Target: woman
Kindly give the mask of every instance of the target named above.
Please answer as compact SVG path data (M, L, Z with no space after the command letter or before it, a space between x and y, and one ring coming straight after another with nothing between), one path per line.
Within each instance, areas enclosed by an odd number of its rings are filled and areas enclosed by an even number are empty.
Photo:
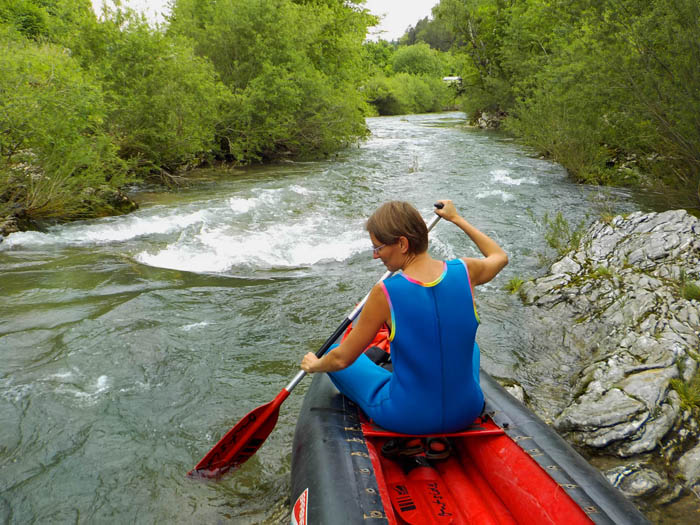
M312 353L306 353L300 367L308 373L327 372L340 391L359 405L374 422L392 431L411 434L447 433L464 429L479 415L483 405L483 396L479 384L479 355L475 340L478 321L473 300L473 287L490 281L508 262L507 255L496 243L461 217L450 200L440 200L444 207L435 213L461 228L482 252L484 258L463 258L445 262L434 259L427 253L428 241L427 227L417 210L409 203L394 201L385 203L368 219L366 227L373 245L374 258L380 258L388 269L399 273L374 286L355 326L346 339L319 359ZM393 373L375 364L362 352L385 323L389 327Z

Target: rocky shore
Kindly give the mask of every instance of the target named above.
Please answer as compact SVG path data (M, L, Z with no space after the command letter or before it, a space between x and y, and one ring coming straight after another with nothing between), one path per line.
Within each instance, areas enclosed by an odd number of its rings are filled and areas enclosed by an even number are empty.
M610 481L643 507L671 502L684 494L700 495L700 451L698 417L700 410L700 381L696 378L700 356L700 221L681 209L662 213L635 213L595 223L585 233L578 247L553 264L548 275L522 285L520 292L532 325L539 328L533 338L543 357L540 365L556 383L569 385L568 393L556 400L547 397L546 384L526 393L533 405L563 435L580 448L600 466Z
M507 114L503 112L494 112L492 113L484 111L480 111L473 114L470 118L469 125L480 129L490 129L492 130L499 129L501 125L507 116Z

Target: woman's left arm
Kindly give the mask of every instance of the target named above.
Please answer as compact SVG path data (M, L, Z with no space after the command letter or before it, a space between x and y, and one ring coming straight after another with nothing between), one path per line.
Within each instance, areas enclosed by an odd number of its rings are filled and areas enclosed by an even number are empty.
M321 372L334 372L348 367L357 359L371 342L384 323L390 318L390 309L381 284L377 284L373 287L356 323L349 335L340 345L319 358L312 352L307 353L302 360L301 369L308 373Z

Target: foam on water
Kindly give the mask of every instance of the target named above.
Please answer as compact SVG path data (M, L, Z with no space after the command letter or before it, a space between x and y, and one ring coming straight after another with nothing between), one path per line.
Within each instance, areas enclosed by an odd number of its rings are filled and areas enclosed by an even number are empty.
M44 378L40 378L29 383L14 385L8 382L0 385L0 397L13 402L17 402L24 398L37 392L44 392L48 391L71 396L80 400L94 402L103 394L109 391L110 383L108 375L101 375L93 381L87 381L79 371L75 369L68 371L53 373ZM86 383L83 388L82 383Z
M518 186L522 184L527 184L538 185L539 181L534 177L512 178L509 170L503 169L498 169L491 171L492 179L495 182L511 186Z
M67 380L68 379L72 378L75 374L71 371L68 371L64 372L60 372L53 374L49 375L47 379Z
M14 248L39 249L50 246L78 246L128 243L127 251L137 261L150 266L196 272L225 272L236 266L260 266L264 268L308 266L325 259L343 260L359 249L358 236L338 230L343 227L318 217L311 217L297 223L299 216L306 215L308 206L312 205L314 191L298 183L285 187L263 188L217 199L194 202L175 208L160 206L142 209L130 215L64 225L50 229L46 232L20 232L8 236L0 246L0 251Z
M182 326L180 329L183 331L188 332L192 330L192 329L201 328L208 326L210 323L206 321L201 321L203 322L194 323Z
M507 202L516 198L513 195L502 190L491 190L489 191L485 191L479 192L476 196L477 199L486 199L490 197L499 197L502 202Z
M68 246L99 245L122 242L148 236L173 233L192 225L204 222L208 214L207 210L198 210L187 213L179 213L175 210L169 210L165 213L159 214L150 209L148 214L133 214L129 216L105 219L95 222L73 223L50 229L47 233L39 232L19 232L11 234L0 245L0 249L4 249L20 247L24 248L41 247L51 245L64 245Z
M256 203L255 199L251 199L235 197L231 197L228 202L231 209L234 213L246 213L255 207Z
M77 390L73 390L72 392L76 397L81 398L93 398L105 392L109 389L109 383L108 376L104 375L100 375L92 384L90 384L86 390L81 391Z
M103 394L109 391L110 384L108 376L104 375L100 375L94 382L88 384L84 389L79 387L77 388L73 385L64 385L56 389L56 392L71 395L78 399L82 402L92 404L98 401L98 398Z
M312 193L309 189L299 185L291 185L289 189L294 192L301 195L309 195Z
M17 403L26 397L31 393L32 386L27 384L22 384L14 385L9 381L2 381L0 384L0 399L8 401L12 403Z
M308 216L297 222L273 221L257 230L240 230L228 224L223 224L183 233L178 240L157 251L146 250L134 255L137 261L150 266L194 272L211 273L227 272L235 267L292 268L308 266L324 261L342 261L368 247L369 243L360 223L355 228L346 228L321 216Z

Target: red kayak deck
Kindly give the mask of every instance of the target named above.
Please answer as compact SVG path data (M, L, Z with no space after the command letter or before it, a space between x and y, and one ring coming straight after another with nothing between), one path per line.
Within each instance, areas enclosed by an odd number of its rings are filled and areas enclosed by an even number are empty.
M440 460L429 460L422 456L387 458L381 454L381 448L388 439L395 437L414 437L387 431L363 419L362 428L388 522L399 525L462 524L497 525L535 523L539 524L562 523L563 516L570 525L594 523L566 491L530 456L537 454L537 450L524 450L486 414L463 432L438 435L449 438L452 444L452 452L448 458Z

